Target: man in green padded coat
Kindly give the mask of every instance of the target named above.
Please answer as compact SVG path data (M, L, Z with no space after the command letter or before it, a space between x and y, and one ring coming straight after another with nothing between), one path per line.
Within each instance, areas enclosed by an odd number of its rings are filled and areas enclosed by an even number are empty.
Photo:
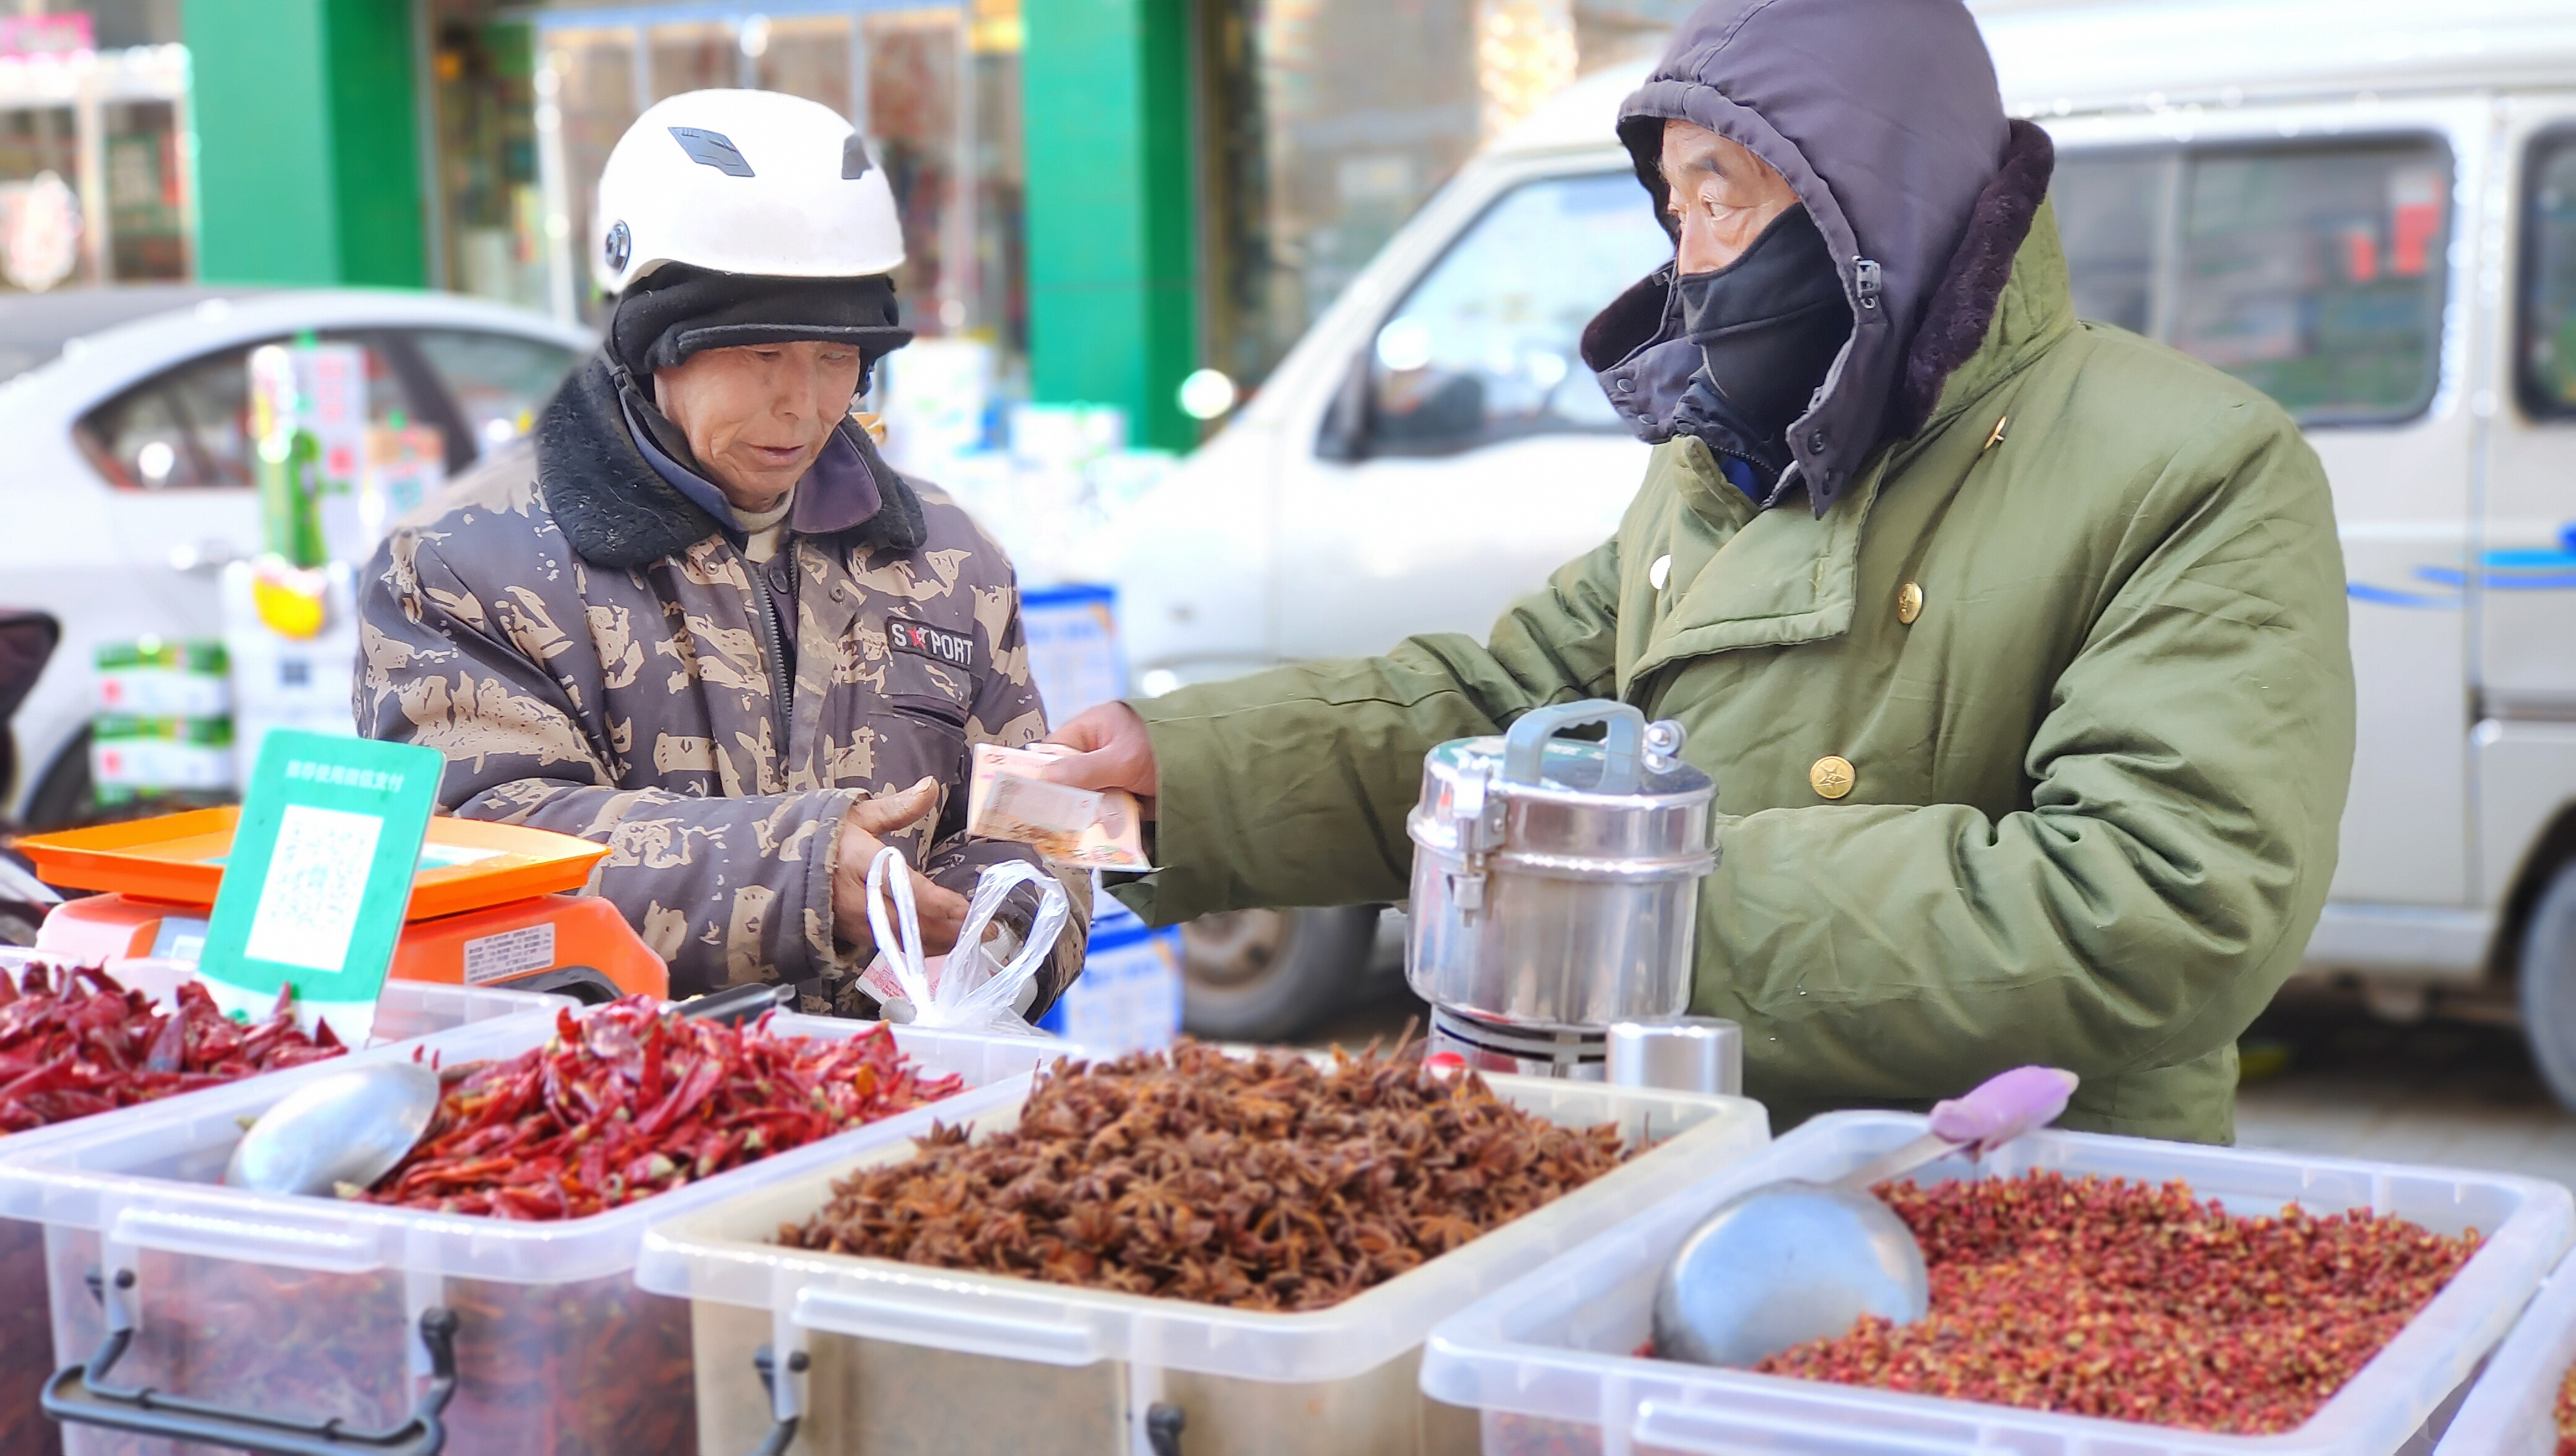
M2290 420L2262 395L2173 351L2075 316L2046 187L2054 156L2039 128L2003 116L1989 57L1959 0L1712 0L1689 19L1618 125L1678 254L1590 325L1584 349L1615 405L1659 449L1616 535L1508 610L1488 638L1417 636L1376 659L1295 666L1082 715L1057 736L1082 750L1059 774L1156 796L1160 871L1124 893L1159 922L1233 908L1395 900L1405 894L1411 850L1403 829L1425 750L1553 702L1612 696L1687 727L1687 757L1717 780L1719 864L1700 891L1693 1009L1745 1025L1747 1086L1783 1127L1836 1106L1924 1104L2019 1063L2058 1064L2083 1076L2066 1126L2214 1142L2231 1137L2237 1037L2298 962L2331 880L2355 731L2342 567L2326 479Z

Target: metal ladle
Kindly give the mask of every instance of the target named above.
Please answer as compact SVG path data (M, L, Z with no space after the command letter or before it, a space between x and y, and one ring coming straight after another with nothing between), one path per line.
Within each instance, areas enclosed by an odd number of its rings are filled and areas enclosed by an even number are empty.
M1935 1105L1927 1133L1829 1183L1785 1179L1751 1189L1723 1203L1684 1240L1659 1281L1651 1320L1657 1356L1711 1365L1746 1367L1793 1346L1842 1334L1866 1314L1908 1325L1928 1313L1928 1276L1919 1244L1908 1227L1868 1189L1965 1148L1975 1156L2051 1121L2063 1111L2079 1080L2071 1071L2033 1066L2004 1072L1959 1098Z
M262 1193L333 1197L343 1186L366 1189L402 1162L428 1128L441 1096L439 1074L415 1061L386 1061L357 1066L307 1083L274 1103L250 1125L233 1151L222 1180L225 1185ZM733 988L677 1004L681 1016L736 1023L780 1003L792 991L786 986L753 985Z

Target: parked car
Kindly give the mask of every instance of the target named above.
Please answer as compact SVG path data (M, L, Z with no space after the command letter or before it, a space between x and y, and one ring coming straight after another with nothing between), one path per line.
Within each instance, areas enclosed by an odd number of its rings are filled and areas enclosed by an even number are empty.
M2381 1014L2411 1019L2435 1004L2521 1015L2551 1085L2576 1106L2576 423L2576 39L2562 0L2473 0L2437 7L2327 0L2185 0L2156 6L1988 5L1979 11L2011 110L2047 125L2060 149L2053 195L2080 313L2169 343L2268 391L2300 420L2333 479L2348 572L2361 736L2332 901L2308 948L2308 974L2354 981ZM1636 70L1590 77L1472 162L1389 243L1232 421L1132 515L1119 571L1131 657L1146 692L1286 660L1378 652L1410 632L1483 632L1506 602L1609 534L1639 481L1647 451L1620 431L1576 353L1581 325L1620 288L1670 254L1610 130ZM1291 1031L1349 994L1373 907L1232 920L1189 960L1191 1018L1213 1032L1251 1036Z
M57 826L91 801L87 740L93 648L104 641L217 636L216 575L226 563L261 549L262 529L251 467L247 357L254 348L304 335L365 346L369 413L380 424L396 416L441 430L451 474L520 433L592 341L586 331L523 311L454 295L358 290L292 291L155 286L82 290L0 299L0 517L0 603L49 612L65 626L66 639L16 717L17 783L0 782L0 802L31 828Z

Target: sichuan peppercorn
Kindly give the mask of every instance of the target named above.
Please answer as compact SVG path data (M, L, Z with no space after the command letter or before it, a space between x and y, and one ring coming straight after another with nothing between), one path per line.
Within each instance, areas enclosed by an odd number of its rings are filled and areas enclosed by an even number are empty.
M2576 1456L2576 1369L2571 1369L2560 1386L2554 1410L2558 1436L2556 1450L2557 1456Z
M2317 1217L2293 1204L2268 1217L2230 1216L2217 1201L2196 1202L2188 1186L2036 1173L2017 1177L1876 1189L1921 1242L1931 1281L1931 1313L1911 1326L1866 1317L1846 1334L1780 1352L1755 1368L1768 1373L2228 1433L2268 1435L2302 1425L2447 1284L2479 1246L2479 1235L2440 1236L2404 1219L2358 1211Z
M1504 1101L1473 1074L1447 1079L1398 1054L1337 1055L1329 1069L1287 1052L1237 1056L1185 1040L1170 1050L1041 1071L1014 1127L971 1142L962 1129L935 1129L905 1163L859 1169L807 1223L781 1228L782 1244L1258 1310L1316 1310L1334 1305L1529 1212L1610 1170L1626 1157L1616 1126L1566 1129Z

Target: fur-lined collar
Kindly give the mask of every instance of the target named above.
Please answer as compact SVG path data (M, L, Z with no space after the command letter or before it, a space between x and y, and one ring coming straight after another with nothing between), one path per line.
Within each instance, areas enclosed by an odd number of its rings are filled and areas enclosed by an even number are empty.
M595 356L564 384L544 409L534 434L539 486L549 510L571 546L584 560L613 569L632 569L675 554L721 531L719 523L669 484L645 460L627 429L614 376L603 357ZM864 431L844 425L878 483L884 505L874 516L828 539L861 547L913 552L928 539L923 509L909 483L888 465Z
M2003 162L1976 202L1966 230L1928 304L1926 315L1909 345L1898 395L1891 408L1888 437L1900 439L1916 434L1929 421L1949 377L1983 346L2016 257L2046 196L2054 167L2053 144L2047 132L2032 122L2013 120Z

